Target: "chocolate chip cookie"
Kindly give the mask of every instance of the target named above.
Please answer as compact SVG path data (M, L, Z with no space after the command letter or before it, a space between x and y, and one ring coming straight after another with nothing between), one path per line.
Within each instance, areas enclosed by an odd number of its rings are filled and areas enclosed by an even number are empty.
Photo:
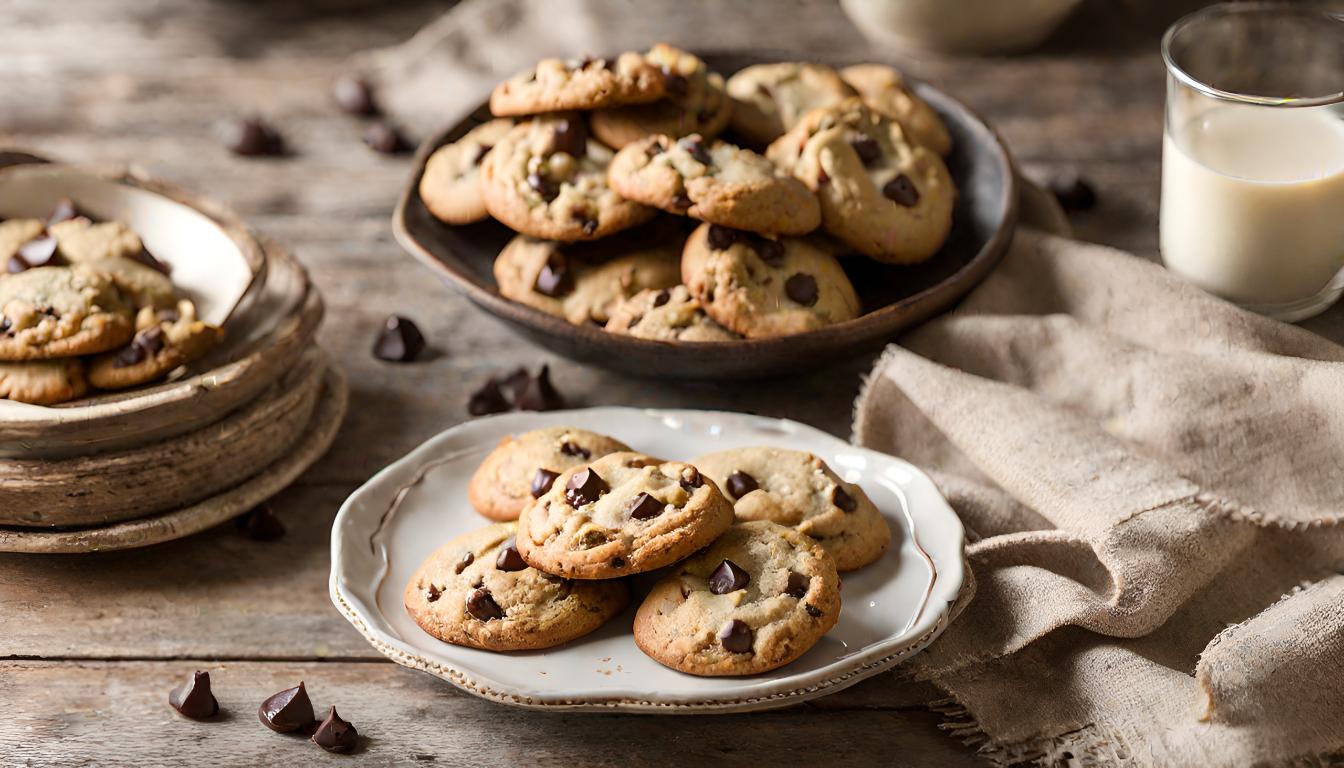
M568 469L555 480L550 490L524 509L519 519L518 549L528 563L548 573L578 579L609 579L656 569L683 559L720 536L733 522L732 504L693 466L680 462L667 462L634 452L620 452L601 457L584 466Z
M858 92L868 107L896 121L904 127L911 140L943 156L949 155L952 147L952 140L944 123L935 110L908 87L901 73L892 67L879 64L857 64L840 70L841 77Z
M88 390L84 361L78 357L49 360L37 360L22 362L0 362L0 398L38 405L53 405L82 397Z
M448 224L461 225L483 220L488 216L481 190L479 169L483 159L493 147L513 126L513 121L508 119L495 119L474 128L455 142L439 147L428 159L418 187L421 199L436 218Z
M79 264L71 266L55 266L34 268L15 274L0 276L0 360L14 361L65 357L102 352L125 344L133 334L132 307L110 277L104 272Z
M641 245L632 238L570 245L519 235L508 243L495 261L493 271L500 293L507 298L567 319L572 323L604 325L618 302L643 290L668 288L680 282L680 239L650 238Z
M499 521L515 520L526 505L547 492L561 472L607 454L631 449L620 441L586 430L570 427L548 427L504 438L482 463L473 476L468 487L468 497L473 507L484 516Z
M639 53L626 52L613 59L586 58L566 60L551 58L542 60L532 69L519 74L499 84L490 95L490 111L500 117L528 115L567 110L589 110L620 105L653 102L665 94L665 79L662 72Z
M650 135L659 134L676 138L693 133L706 137L716 136L728 125L733 103L726 93L724 79L717 73L711 71L702 59L665 43L657 43L644 57L664 73L667 96L653 103L598 110L590 114L590 125L595 136L608 145L618 149Z
M729 341L739 338L710 318L684 285L677 285L670 289L647 289L617 305L605 327L606 331L640 338L668 341L693 342Z
M734 131L755 144L764 146L791 129L803 115L815 108L834 105L856 95L855 90L832 68L819 63L761 63L742 69L728 79L726 87L735 104L730 123Z
M750 339L801 333L858 317L860 306L855 290L835 257L805 240L794 238L774 239L706 223L693 232L683 249L682 280L712 318L725 327Z
M902 264L920 263L932 257L946 240L951 228L956 191L947 167L934 151L909 141L900 124L868 108L857 98L838 106L809 112L791 131L771 144L766 155L817 192L821 205L823 229L860 252L880 261Z
M173 309L177 304L180 295L169 277L156 269L145 265L141 261L120 257L110 257L86 262L87 266L102 271L111 277L114 283L133 306L137 308L148 307L159 309Z
M486 156L481 166L481 190L488 214L518 232L540 238L570 242L597 239L652 219L655 210L622 198L607 185L607 168L613 155L609 148L588 139L584 122L575 114L541 117L510 129Z
M85 217L76 217L50 225L47 229L48 233L55 238L60 254L71 263L91 262L112 259L135 259L145 250L141 239L128 225L119 221L107 221L96 223Z
M708 140L695 133L680 139L653 135L623 148L611 163L608 176L610 186L623 197L671 212L734 228L772 234L801 235L816 229L820 222L820 207L811 190L762 155L722 141Z
M884 517L858 485L844 482L819 457L806 452L765 447L730 449L699 457L693 463L720 486L734 503L738 521L767 520L793 528L817 540L831 554L839 571L855 570L878 559L890 546L891 532Z
M143 307L137 314L135 335L125 348L98 356L90 362L88 374L90 383L101 389L122 389L153 381L178 368L202 357L223 338L222 329L197 319L194 304L183 299L172 309L160 309L150 306Z
M406 587L403 602L408 613L424 631L445 642L493 651L510 651L552 647L585 636L622 611L629 602L629 591L623 581L572 581L543 573L526 565L513 542L517 527L512 523L498 523L456 538L439 548L419 568Z
M664 665L686 673L705 676L750 675L776 669L800 657L837 623L841 607L839 580L833 559L814 541L792 529L764 521L738 523L704 551L681 564L655 586L638 609L634 625L635 642L644 653Z

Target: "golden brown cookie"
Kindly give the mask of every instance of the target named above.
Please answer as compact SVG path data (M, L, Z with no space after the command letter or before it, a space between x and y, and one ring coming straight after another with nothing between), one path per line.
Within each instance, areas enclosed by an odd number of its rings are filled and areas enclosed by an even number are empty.
M108 274L85 265L38 267L18 273L0 276L0 360L17 361L93 354L124 345L133 334L132 307Z
M684 285L677 285L670 289L647 289L618 304L604 328L608 332L661 341L697 342L731 341L740 338L711 319Z
M52 405L80 398L88 391L84 361L80 358L51 359L20 362L0 362L0 398L38 405Z
M491 94L490 107L492 114L501 117L527 115L567 110L588 110L620 105L652 102L662 97L665 91L665 77L639 53L626 52L613 59L599 59L589 58L565 60L551 58L542 60L532 69L519 74L499 84Z
M832 67L815 63L781 62L755 65L740 70L728 79L726 87L734 102L730 124L735 132L759 146L764 146L791 129L802 116L816 108L835 105L857 94Z
M947 156L953 146L948 130L936 111L909 88L900 72L889 66L878 64L857 64L840 70L841 77L857 91L870 108L899 122L914 142L927 147L942 156Z
M571 427L547 427L504 438L486 458L474 474L468 486L468 497L473 507L484 516L499 521L515 520L526 505L550 490L552 482L566 469L582 465L595 458L611 453L630 450L628 446L612 438L585 430Z
M448 224L461 225L483 220L488 217L479 182L479 168L485 156L493 147L513 126L513 121L508 119L495 119L474 128L456 141L440 147L428 158L419 186L419 193L426 206L435 217Z
M160 310L148 305L139 311L136 321L137 332L129 345L123 349L98 356L90 362L88 376L90 383L101 389L122 389L153 381L179 367L202 357L223 338L222 328L197 320L194 305L184 299L173 309Z
M593 134L607 145L618 149L650 135L665 135L676 138L693 133L709 138L717 135L728 125L733 102L727 95L723 78L717 73L711 71L701 59L666 43L657 43L644 57L665 75L667 96L655 102L593 111L589 118Z

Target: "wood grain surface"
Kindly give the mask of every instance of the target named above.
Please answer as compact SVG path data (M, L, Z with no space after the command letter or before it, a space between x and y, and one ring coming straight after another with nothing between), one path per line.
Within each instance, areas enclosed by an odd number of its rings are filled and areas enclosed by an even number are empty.
M474 699L433 678L387 663L346 624L327 599L329 526L340 502L369 475L432 435L464 419L466 394L489 374L512 366L550 364L555 384L575 404L729 408L790 417L847 436L851 404L871 357L803 371L784 379L718 385L670 383L582 368L529 345L440 284L394 245L388 220L411 160L374 154L359 142L366 124L334 110L328 88L356 50L399 43L452 4L439 2L200 0L0 0L0 143L80 162L128 162L235 207L249 223L293 249L324 293L328 311L318 338L350 375L350 412L331 452L272 504L290 530L279 542L250 542L228 524L184 540L134 551L75 556L0 556L0 765L328 765L334 759L301 739L277 736L256 723L254 712L263 697L304 679L318 708L332 703L368 737L356 762L379 765L694 765L698 764L981 765L973 751L938 731L937 718L921 707L935 692L884 675L807 705L767 714L685 718L529 713ZM1018 58L910 61L909 69L977 109L1003 134L1028 176L1079 171L1098 188L1098 207L1072 218L1079 237L1155 255L1164 77L1156 45L1163 27L1191 3L1088 0L1042 51ZM212 130L220 119L251 113L264 114L284 132L295 153L281 160L235 159L221 148ZM414 318L434 348L424 361L404 366L378 362L368 353L381 320L392 311ZM201 725L181 719L166 706L167 690L196 668L210 670L227 717ZM1337 308L1307 327L1344 339L1344 312Z

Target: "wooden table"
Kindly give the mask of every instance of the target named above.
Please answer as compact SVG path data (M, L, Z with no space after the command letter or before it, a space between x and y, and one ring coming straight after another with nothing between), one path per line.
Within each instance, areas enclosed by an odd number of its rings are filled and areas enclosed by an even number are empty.
M325 764L329 756L301 739L277 736L256 723L253 712L265 696L305 679L317 707L335 704L367 737L362 760L377 764L632 765L705 762L980 765L973 753L937 730L938 717L922 708L934 692L885 675L806 705L765 714L683 718L529 713L477 700L432 677L390 664L345 623L327 599L329 525L340 502L372 473L430 436L464 419L465 395L492 371L549 362L558 386L574 403L734 408L792 417L847 436L851 403L870 357L772 382L724 385L664 383L587 370L528 344L442 286L394 245L387 221L409 161L377 155L360 145L361 124L331 107L328 85L354 50L400 42L447 7L441 3L328 0L305 12L298 2L79 0L57 4L0 0L0 141L71 161L131 162L232 205L257 228L293 247L325 294L329 313L319 338L350 374L351 409L332 452L273 503L290 533L272 544L249 541L228 526L146 550L83 556L0 556L0 765ZM1155 253L1163 76L1156 40L1177 9L1140 13L1133 3L1091 1L1041 53L1002 60L920 62L914 70L969 103L997 125L1028 175L1077 169L1096 184L1101 204L1074 219L1079 236L1148 254ZM298 153L285 160L242 160L227 155L211 133L218 119L254 111L272 117ZM383 364L368 354L376 328L391 311L414 317L436 348L430 360L412 365ZM210 670L226 721L201 725L181 719L166 706L167 691L195 669ZM1344 320L1338 309L1310 326L1341 339Z

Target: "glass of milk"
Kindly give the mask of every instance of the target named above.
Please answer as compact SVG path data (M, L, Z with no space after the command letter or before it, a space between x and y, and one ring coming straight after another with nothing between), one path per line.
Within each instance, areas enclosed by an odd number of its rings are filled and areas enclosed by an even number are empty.
M1291 323L1324 312L1344 291L1344 11L1310 4L1231 3L1209 7L1184 18L1167 30L1162 46L1169 79L1164 132L1159 244L1165 266L1208 291L1250 309Z

